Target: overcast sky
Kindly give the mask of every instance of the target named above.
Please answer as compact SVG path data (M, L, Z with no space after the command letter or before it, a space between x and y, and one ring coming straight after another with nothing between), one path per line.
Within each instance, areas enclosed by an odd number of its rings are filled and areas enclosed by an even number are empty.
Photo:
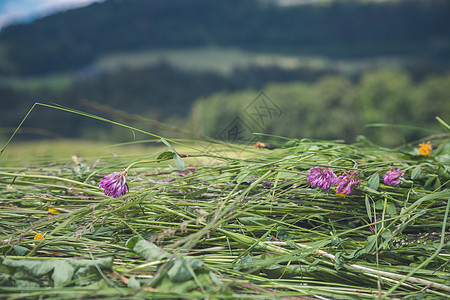
M20 21L21 22L25 22L40 16L48 15L48 14L59 10L63 10L69 8L84 6L94 2L99 2L105 0L0 0L0 29L6 25Z

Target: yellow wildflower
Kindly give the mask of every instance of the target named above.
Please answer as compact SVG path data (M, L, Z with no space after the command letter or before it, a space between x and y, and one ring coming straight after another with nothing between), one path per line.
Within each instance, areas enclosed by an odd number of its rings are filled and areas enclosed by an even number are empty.
M38 240L42 238L43 236L43 234L38 232L36 232L36 234L34 238L34 240Z
M419 144L420 148L418 149L418 153L424 156L429 156L432 150L432 147L430 141L425 142L427 143L421 143Z
M60 211L56 209L52 208L48 208L48 212L50 213L54 213L55 214L60 213ZM59 206L63 206L65 205L61 205Z
M35 235L34 240L38 240L43 238L43 234L39 232L36 232ZM34 243L31 244L34 246L36 246L36 244Z

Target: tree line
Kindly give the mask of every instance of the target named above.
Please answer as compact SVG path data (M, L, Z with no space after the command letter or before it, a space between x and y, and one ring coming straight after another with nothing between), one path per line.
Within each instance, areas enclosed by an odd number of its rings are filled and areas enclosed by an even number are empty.
M295 80L311 82L327 74L333 74L337 72L330 69L285 69L278 67L263 67L255 66L237 69L232 73L227 75L206 71L188 71L179 69L165 62L154 65L140 68L130 68L124 67L115 72L92 72L82 73L67 79L57 79L47 82L41 82L34 84L21 81L16 84L0 84L0 116L3 128L9 128L9 132L17 126L23 116L35 102L55 103L61 105L94 113L98 112L84 105L87 101L110 106L111 108L130 114L135 114L161 122L169 119L182 121L188 116L190 108L196 99L209 96L219 91L235 91L249 88L260 89L269 82L289 82ZM97 128L99 132L105 129L101 124L85 118L72 116L40 108L39 111L33 114L24 125L28 127L45 128L45 132L54 136L79 137L87 137L86 133L92 133ZM54 124L59 124L55 129ZM9 133L4 131L5 136Z
M206 72L183 71L165 63L141 69L123 69L119 72L98 74L90 78L80 78L65 84L29 86L0 86L0 104L3 108L0 112L4 132L0 133L3 138L7 138L19 123L34 102L54 103L96 114L142 128L166 136L182 128L184 133L178 137L210 136L219 139L228 139L224 134L238 117L250 133L259 132L297 138L342 139L352 143L358 135L363 134L384 145L393 145L424 136L438 127L434 117L439 116L446 119L450 114L450 73L427 73L423 74L402 69L384 69L367 71L348 77L331 70L317 70L301 68L288 70L275 67L253 67L246 69L238 69L229 75ZM78 138L103 138L112 141L130 140L130 133L88 118L38 107L27 120L19 138L54 136ZM269 99L268 105L273 103L277 109L271 118L258 121L256 106L261 106L257 98L262 91ZM369 123L394 124L392 128L364 128ZM161 123L170 124L166 128ZM406 129L400 126L411 126Z
M399 69L385 69L363 73L355 82L341 75L325 76L312 83L301 82L281 83L270 83L262 89L265 97L261 98L261 91L252 89L230 93L218 93L195 102L190 115L190 121L193 131L219 139L240 142L255 141L259 138L251 135L256 132L293 138L328 139L336 139L354 143L359 135L364 135L375 142L385 146L400 145L407 141L411 141L437 132L440 128L434 117L448 118L450 112L450 72L439 76L429 75L416 83L408 73Z
M231 46L260 51L288 52L292 54L310 54L334 57L353 57L395 55L411 55L431 59L447 60L450 56L450 2L445 0L412 0L373 2L357 1L334 1L327 4L284 7L265 5L256 0L223 0L219 1L201 0L108 0L104 2L42 18L30 24L15 25L6 28L0 32L0 75L28 75L45 74L83 68L105 53L155 49L208 46Z

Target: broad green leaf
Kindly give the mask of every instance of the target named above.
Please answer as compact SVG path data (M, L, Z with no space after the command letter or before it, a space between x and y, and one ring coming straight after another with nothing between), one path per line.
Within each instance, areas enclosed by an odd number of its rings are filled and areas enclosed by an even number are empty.
M134 236L130 238L126 241L125 245L128 249L133 250L135 246L138 241L144 239L140 236Z
M29 250L28 248L22 246L16 245L14 245L13 247L14 251L18 254L17 255L21 256L25 256L26 254Z
M421 166L419 165L417 166L416 166L413 170L411 174L411 179L413 179L414 180L419 178L421 173Z
M425 183L424 186L425 189L430 190L434 189L434 184L435 186L434 182L436 178L435 176L428 178Z
M142 256L144 259L149 260L156 261L168 258L170 257L170 254L166 251L163 250L154 244L147 241L143 239L139 239L135 244L133 248L133 251Z
M180 170L181 170L185 169L185 165L184 162L180 156L176 153L173 154L173 158L176 168Z
M82 266L77 269L73 276L73 280L78 280L79 285L83 285L94 284L98 282L98 278L88 276L98 271L92 269L96 267L94 266Z
M367 237L367 244L364 248L363 254L364 253L368 253L372 252L376 250L377 239L377 235L375 234L374 234ZM362 254L361 252L358 256Z
M112 270L113 261L113 257L103 257L105 258L100 258L93 260L70 260L70 264L75 268L75 272L72 279L79 279L87 277L92 274L98 273L98 268L109 271ZM85 279L79 282L80 285L91 283L98 281L94 278L92 279Z
M393 216L397 214L397 211L395 205L391 202L386 202L386 204L385 204L385 200L381 199L375 203L375 208L379 210L383 210L388 214ZM386 208L385 206L386 205Z
M359 248L358 248L351 253L349 254L345 254L344 252L340 252L336 253L335 258L335 269L338 270L342 268L344 266L345 260L350 260L355 259L364 254L374 252L376 249L377 239L377 235L373 234L375 235L368 236L367 239L367 244Z
M288 148L296 146L298 141L296 140L290 140L286 142L282 147L284 148Z
M384 239L388 239L390 238L392 234L390 230L389 229L385 229L381 234L382 238Z
M52 271L54 267L54 261L43 261L35 260L17 259L19 260L11 259L4 259L3 264L9 267L13 267L18 268L22 270L30 275L35 277L39 277Z
M222 286L223 284L223 282L221 280L214 272L210 271L209 274L210 277L212 282L216 285L218 286Z
M0 259L0 275L3 274L11 274L10 271L10 269L6 266L3 264L3 260L4 260L1 256Z
M377 190L379 186L380 182L380 178L378 173L374 173L376 174L371 175L368 179L367 183L368 187L374 190Z
M47 260L43 261L39 260L19 259L4 259L2 263L6 266L15 268L14 278L15 276L16 285L34 286L33 281L40 282L43 275L50 275L55 287L61 286L75 279L98 273L97 267L103 269L111 270L113 261L111 257L102 258L93 260L65 259ZM79 275L78 272L84 273ZM21 275L27 275L25 277Z
M160 154L159 155L157 158L158 162L164 161L165 160L169 160L173 158L173 154L175 154L171 151L165 151Z
M57 287L62 285L70 281L72 278L74 274L75 269L70 263L70 261L59 260L54 262L53 266L54 270L52 275L52 279L54 282L54 286Z
M392 216L396 215L397 213L395 205L391 202L387 202L386 205L386 213Z
M239 217L238 219L240 223L244 224L242 225L257 226L265 226L272 225L273 223L273 221L263 217Z
M158 271L149 282L148 285L155 288L163 284L167 281L172 282L173 286L173 282L169 279L167 274L173 264L173 260L165 263L158 269Z
M176 153L176 150L171 146L169 142L168 142L163 138L161 138L161 140L169 149L175 153Z
M439 166L438 173L437 171L438 176L446 179L450 178L450 172L449 168L448 168L445 166L441 166L440 168Z
M253 272L259 269L260 268L258 262L260 261L259 260L254 258L254 257L247 255L245 256L239 260L239 262L235 264L234 269L240 271L247 272L251 271Z
M79 260L77 259L71 259L70 262L73 265L77 268L82 267L99 267L103 269L107 269L112 267L113 263L113 258L111 257L101 257L103 258L98 258L94 260L88 259Z
M181 282L174 282L168 277L166 277L155 287L159 290L165 291L169 291L173 293L183 294L194 290L198 290L199 286L195 280L189 280ZM198 282L201 282L205 284L211 282L208 274L198 274ZM204 298L202 297L195 297L187 295L183 298Z
M343 252L337 252L335 256L335 269L338 270L342 269L344 267L345 261L343 256L346 254Z
M16 286L20 288L39 288L40 286L38 282L30 280L22 279L15 279L14 281Z
M202 261L192 258L186 258L179 256L177 256L172 266L167 274L172 281L177 282L183 282L192 279L193 275L189 269L189 267L194 271L203 265Z
M175 282L181 282L189 280L193 278L193 277L187 266L187 262L179 257L178 258L174 260L174 262L171 267L167 274L168 274L171 280Z
M197 284L192 288L203 285L198 280L196 272L199 269L203 266L203 261L196 259L179 255L178 255L172 260L170 260L162 265L162 266L149 283L153 287L159 287L167 285L171 282L173 287L175 282L184 284L194 278L193 284ZM147 241L139 237L135 237L127 242L127 247L131 247L133 244L133 250L147 260L151 260L155 261L170 258L172 255L168 252L163 250L154 244Z
M204 262L198 259L190 257L182 257L182 259L188 263L194 271L195 270L196 270L204 265Z
M382 199L378 200L375 204L375 209L382 210L384 207L384 201L385 200Z
M433 186L433 190L436 191L440 191L441 186L441 182L439 178L440 177L436 177L436 179Z
M11 275L7 274L0 273L0 286L9 286L13 285L12 283L12 279Z
M135 276L131 276L129 279L128 284L127 283L128 288L137 289L139 289L140 288L140 284L138 280L136 280Z

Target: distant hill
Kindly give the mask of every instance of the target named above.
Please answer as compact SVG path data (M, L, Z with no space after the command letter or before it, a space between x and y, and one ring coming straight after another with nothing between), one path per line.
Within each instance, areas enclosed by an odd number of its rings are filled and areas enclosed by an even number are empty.
M46 17L29 24L16 25L5 28L0 34L0 76L35 75L77 70L84 67L103 55L111 53L149 49L167 49L206 46L222 46L296 54L318 54L333 57L357 57L397 55L406 56L418 56L424 59L450 59L450 0L410 0L390 2L372 2L348 1L284 7L272 5L255 0L108 0L103 2Z

